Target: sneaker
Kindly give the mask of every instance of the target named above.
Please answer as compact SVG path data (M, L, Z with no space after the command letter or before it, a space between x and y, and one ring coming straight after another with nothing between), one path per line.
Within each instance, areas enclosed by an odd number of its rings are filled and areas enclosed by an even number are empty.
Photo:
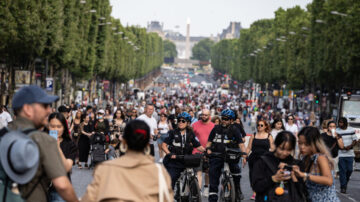
M209 187L204 187L203 194L201 194L205 197L208 197L209 195Z
M341 188L341 191L339 191L343 194L346 194L346 189L345 188Z
M253 200L255 200L256 194L254 192L250 199Z
M159 161L159 163L162 163L163 162L163 158L160 158Z

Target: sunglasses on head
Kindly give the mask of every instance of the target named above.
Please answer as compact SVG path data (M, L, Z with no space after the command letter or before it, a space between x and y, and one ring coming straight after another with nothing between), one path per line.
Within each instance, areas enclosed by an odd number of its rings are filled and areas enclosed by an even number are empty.
M187 121L183 119L179 120L179 123L186 123Z

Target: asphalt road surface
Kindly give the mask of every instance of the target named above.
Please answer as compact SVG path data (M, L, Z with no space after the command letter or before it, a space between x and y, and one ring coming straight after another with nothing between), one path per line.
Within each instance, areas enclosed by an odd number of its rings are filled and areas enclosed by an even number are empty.
M79 197L83 196L86 190L87 185L92 181L92 175L93 169L78 169L77 166L73 166L73 171L71 176L72 182L76 192ZM355 171L352 175L348 187L348 191L347 189L348 194L340 194L339 181L340 180L336 179L336 184L337 192L339 197L342 202L355 202L360 201L360 193L359 189L360 185L360 171ZM249 181L248 170L247 166L243 169L242 174L241 185L245 198L243 201L253 201L249 199L251 198L252 192ZM245 131L249 134L253 133L248 125L245 122ZM159 160L158 156L156 151L156 160ZM207 198L203 197L203 201L207 201ZM359 166L360 168L360 165L356 165Z

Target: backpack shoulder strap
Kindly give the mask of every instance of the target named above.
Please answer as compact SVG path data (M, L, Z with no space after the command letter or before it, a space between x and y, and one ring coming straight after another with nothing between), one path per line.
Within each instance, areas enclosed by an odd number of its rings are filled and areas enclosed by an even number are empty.
M4 136L9 130L9 129L5 127L1 129L0 132L0 138Z
M266 156L262 155L264 156L261 156L261 158L270 169L273 173L276 173L277 171L277 169L273 162Z

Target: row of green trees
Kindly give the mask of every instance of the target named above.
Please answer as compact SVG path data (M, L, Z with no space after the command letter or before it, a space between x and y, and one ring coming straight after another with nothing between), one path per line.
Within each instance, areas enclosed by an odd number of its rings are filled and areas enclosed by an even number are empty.
M251 79L260 84L284 84L293 89L305 89L311 91L318 89L327 90L346 88L360 88L360 70L360 1L354 0L314 0L305 10L297 6L286 10L279 8L275 13L275 18L258 20L251 25L249 29L241 30L240 39L222 40L212 47L211 56L212 66L218 71L231 74L234 79L244 81Z
M0 5L0 63L5 64L8 71L19 69L31 70L32 74L35 73L36 60L48 61L49 69L53 69L54 77L65 68L75 80L88 79L104 79L125 82L130 79L140 77L158 67L163 63L164 51L162 39L156 33L147 33L145 28L134 26L123 27L119 19L111 18L111 6L108 0L27 0L1 0Z

